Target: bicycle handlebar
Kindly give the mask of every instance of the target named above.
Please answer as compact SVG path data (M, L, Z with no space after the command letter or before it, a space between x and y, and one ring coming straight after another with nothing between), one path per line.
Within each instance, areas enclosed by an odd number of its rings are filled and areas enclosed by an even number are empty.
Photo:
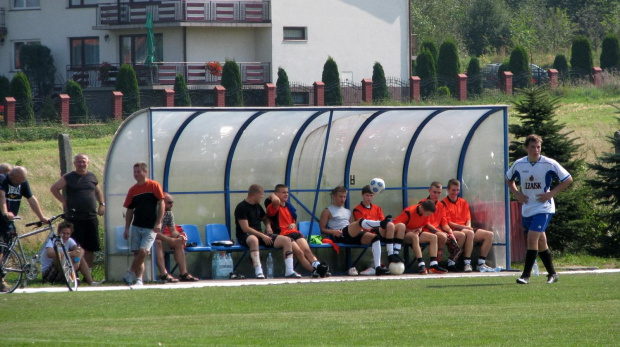
M48 222L44 222L40 221L32 222L25 225L27 227L33 226L40 227L45 223L51 225L56 219L61 218L65 219L65 218L68 213L72 213L75 212L75 209L71 209L61 214L54 216L50 217Z

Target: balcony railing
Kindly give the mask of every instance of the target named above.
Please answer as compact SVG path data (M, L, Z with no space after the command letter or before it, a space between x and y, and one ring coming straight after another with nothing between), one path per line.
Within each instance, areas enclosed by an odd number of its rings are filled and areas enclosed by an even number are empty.
M4 7L0 7L0 36L5 36L7 33L7 28L5 22L5 9Z
M177 74L181 74L188 85L219 85L221 81L221 76L214 76L207 70L206 63L161 62L151 67L141 64L135 64L133 65L139 85L173 85ZM80 84L82 88L95 87L114 87L118 71L120 64L111 64L105 69L100 65L67 66L67 80L73 80ZM271 64L263 62L237 62L240 68L243 85L261 85L265 83L271 82ZM219 63L223 66L224 62Z
M270 9L270 1L225 1L193 0L171 0L152 3L118 3L100 4L97 8L97 26L108 26L134 24L144 24L146 20L146 13L152 13L153 23L187 22L226 23L267 23L271 22Z

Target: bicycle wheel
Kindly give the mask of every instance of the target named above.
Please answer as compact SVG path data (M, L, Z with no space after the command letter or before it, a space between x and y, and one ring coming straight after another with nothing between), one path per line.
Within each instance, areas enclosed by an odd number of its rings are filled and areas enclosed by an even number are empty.
M64 245L60 240L54 241L54 248L59 265L66 283L70 291L76 291L78 286L77 277L76 273L75 273L71 258L68 254Z
M12 293L20 284L23 276L22 263L21 259L14 250L9 249L6 244L0 244L0 256L3 264L0 267L0 277L3 277L0 284L0 294Z

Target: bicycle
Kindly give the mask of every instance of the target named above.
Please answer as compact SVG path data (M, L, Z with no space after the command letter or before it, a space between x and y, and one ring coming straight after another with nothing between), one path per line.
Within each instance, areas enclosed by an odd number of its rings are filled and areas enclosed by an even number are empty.
M0 291L0 293L12 293L23 282L22 288L26 287L29 279L31 281L37 278L39 271L37 264L46 251L46 246L49 240L51 240L63 277L65 283L70 291L76 291L78 286L77 276L74 270L72 260L60 236L56 234L53 223L56 219L65 218L65 213L51 217L47 223L41 222L34 222L24 225L27 227L33 226L40 227L44 224L48 225L44 227L18 236L16 230L8 244L0 242L0 278L4 279L6 292ZM49 234L38 252L28 261L20 240L31 236L42 233L49 230Z

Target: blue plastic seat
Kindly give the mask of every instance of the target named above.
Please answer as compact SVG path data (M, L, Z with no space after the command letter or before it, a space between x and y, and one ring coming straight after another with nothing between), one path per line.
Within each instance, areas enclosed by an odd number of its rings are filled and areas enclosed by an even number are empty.
M192 224L182 224L180 226L186 234L187 238L187 243L194 243L197 245L195 246L185 248L186 252L208 251L212 251L211 247L204 245L201 239L199 231L197 226Z
M205 240L206 246L211 247L212 250L217 251L246 251L246 249L240 245L224 246L217 246L213 245L213 242L218 241L232 241L226 225L222 224L207 224L205 227Z
M131 252L129 244L130 240L125 240L124 237L125 226L116 226L114 229L114 252L118 254L129 253Z

